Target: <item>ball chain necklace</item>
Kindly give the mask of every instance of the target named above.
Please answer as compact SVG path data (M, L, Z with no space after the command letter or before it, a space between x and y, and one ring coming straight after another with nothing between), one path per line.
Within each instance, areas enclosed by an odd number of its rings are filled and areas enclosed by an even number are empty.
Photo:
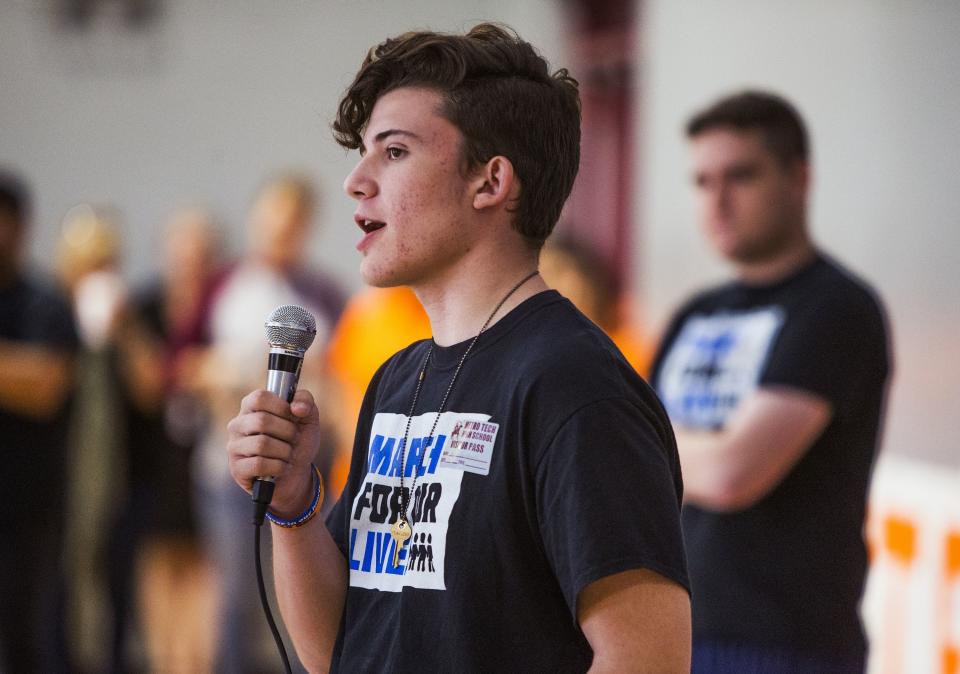
M399 553L413 532L407 515L410 498L414 491L424 451L413 473L413 478L409 491L404 493L405 454L411 423L434 346L432 341L421 367L407 420L403 441L400 446L400 471L401 511L397 519L390 527L390 534L395 543L395 551L393 557L393 567L399 566ZM470 343L459 362L441 401L429 434L425 440L424 449L429 445L446 403L464 363L480 336L506 301L525 283L539 273L535 270L520 281L501 299Z

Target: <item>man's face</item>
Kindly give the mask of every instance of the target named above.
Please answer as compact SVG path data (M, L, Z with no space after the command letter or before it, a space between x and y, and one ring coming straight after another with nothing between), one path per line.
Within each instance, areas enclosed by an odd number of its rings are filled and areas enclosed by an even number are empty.
M212 222L204 212L197 210L187 210L176 214L174 218L168 226L165 242L165 268L171 278L181 280L200 281L211 273L216 264L217 241Z
M274 267L284 269L296 266L305 254L305 248L310 229L310 214L299 194L289 186L281 184L266 186L258 197L253 209L251 234L253 250L258 257Z
M442 100L440 94L427 89L407 87L394 90L380 97L375 105L364 133L360 161L344 181L344 191L358 202L354 218L364 233L356 248L362 253L361 276L372 286L421 285L442 278L470 248L478 228L471 226L473 190L461 171L462 132L438 113Z
M700 221L710 242L724 257L739 263L762 262L788 249L800 241L803 230L807 180L806 164L798 161L785 167L765 145L760 131L747 131L719 128L704 132L691 140L694 185Z

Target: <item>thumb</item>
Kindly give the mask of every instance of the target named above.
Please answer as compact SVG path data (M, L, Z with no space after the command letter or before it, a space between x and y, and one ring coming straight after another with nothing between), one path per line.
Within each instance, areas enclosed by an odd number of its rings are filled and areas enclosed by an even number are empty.
M312 394L306 390L298 390L295 394L294 398L291 402L291 413L302 423L319 423L319 413Z

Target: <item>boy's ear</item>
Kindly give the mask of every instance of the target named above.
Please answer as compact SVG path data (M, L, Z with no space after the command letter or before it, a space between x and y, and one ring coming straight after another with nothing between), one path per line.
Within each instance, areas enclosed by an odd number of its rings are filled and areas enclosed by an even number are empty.
M501 154L490 159L478 170L474 179L476 188L473 205L477 210L498 206L510 201L518 200L520 192L520 184L517 178L511 161Z

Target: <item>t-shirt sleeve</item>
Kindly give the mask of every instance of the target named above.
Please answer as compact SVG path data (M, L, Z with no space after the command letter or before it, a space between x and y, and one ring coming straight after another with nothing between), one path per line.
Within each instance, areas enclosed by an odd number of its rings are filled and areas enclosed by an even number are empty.
M679 465L674 446L666 447L643 412L627 399L611 399L592 403L578 410L559 428L541 457L535 471L537 515L545 551L574 620L578 595L587 585L606 576L632 569L647 568L689 589L680 521Z
M345 488L336 502L327 515L326 520L326 525L331 536L345 558L348 556L348 548L345 534L348 529L347 523L349 505L348 500L348 489Z
M882 314L877 305L865 297L857 297L847 292L809 309L785 324L773 348L759 383L763 386L781 385L802 390L822 397L836 406L842 404L851 391L855 390L864 377L876 370L882 377L886 370L886 341Z

